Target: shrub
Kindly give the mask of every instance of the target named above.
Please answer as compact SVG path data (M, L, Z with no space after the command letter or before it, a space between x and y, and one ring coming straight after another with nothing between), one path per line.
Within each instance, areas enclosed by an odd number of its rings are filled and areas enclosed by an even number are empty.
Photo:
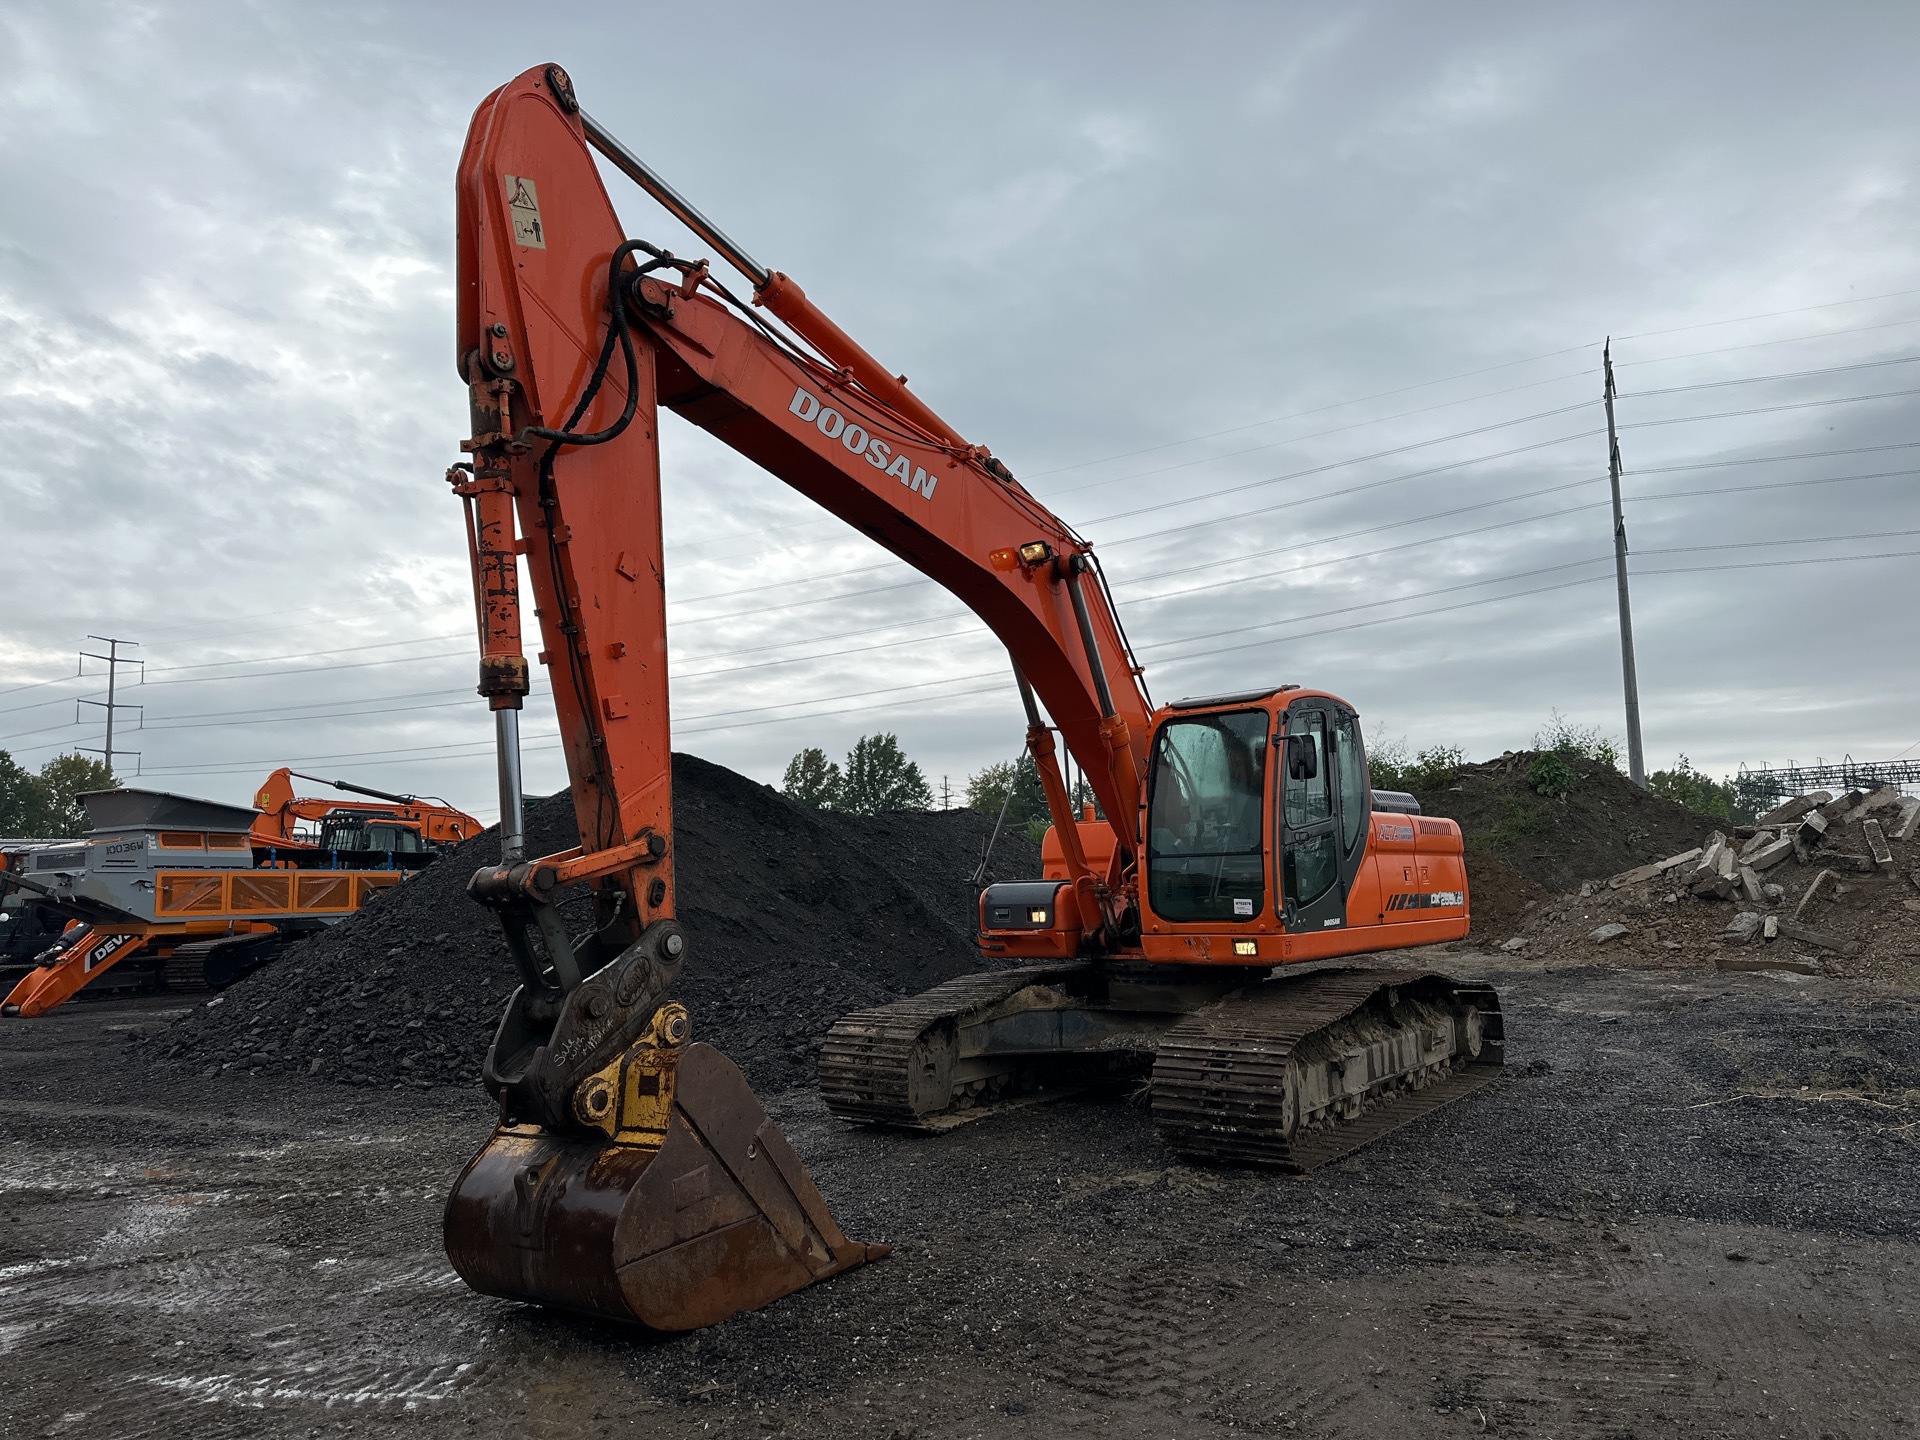
M1535 792L1552 799L1564 799L1577 784L1579 776L1563 753L1553 750L1546 750L1536 756L1529 767L1527 778L1528 784Z
M1547 722L1535 735L1533 748L1537 751L1565 757L1580 757L1620 771L1618 743L1594 726L1578 726L1553 709Z

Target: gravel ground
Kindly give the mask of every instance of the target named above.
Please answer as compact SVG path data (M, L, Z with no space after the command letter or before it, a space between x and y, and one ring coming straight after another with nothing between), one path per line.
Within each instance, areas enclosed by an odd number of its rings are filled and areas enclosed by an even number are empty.
M1599 968L1573 952L1517 963L1466 952L1413 958L1502 985L1512 1040L1506 1078L1306 1181L1174 1164L1141 1109L1120 1099L1029 1107L932 1139L842 1128L804 1088L769 1099L851 1234L895 1242L896 1256L709 1331L664 1342L466 1293L438 1249L439 1202L487 1126L487 1101L471 1087L361 1091L280 1073L155 1071L131 1037L174 1020L165 998L83 1004L1 1031L0 1341L10 1383L0 1391L0 1434L150 1437L752 1435L915 1437L1309 1435L1862 1437L1913 1433L1920 1214L1920 1006L1869 982L1763 973Z

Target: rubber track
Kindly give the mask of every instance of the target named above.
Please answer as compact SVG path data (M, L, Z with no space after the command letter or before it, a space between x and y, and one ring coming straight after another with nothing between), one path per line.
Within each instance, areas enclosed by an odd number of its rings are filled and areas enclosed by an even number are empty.
M1266 1166L1305 1174L1481 1086L1499 1072L1502 1052L1499 1001L1491 986L1421 971L1331 970L1266 982L1262 989L1190 1018L1168 1033L1158 1049L1151 1083L1156 1130L1182 1157L1216 1163ZM1485 1026L1482 1055L1440 1082L1393 1097L1351 1121L1287 1137L1283 1122L1285 1074L1293 1048L1306 1036L1350 1016L1379 990L1421 982L1442 986L1456 996L1478 1002Z
M823 1096L831 1112L844 1120L915 1127L932 1117L915 1112L908 1103L910 1062L919 1039L942 1024L958 1022L1000 1003L1027 986L1058 981L1089 973L1090 965L1054 962L960 976L910 998L849 1014L835 1023L823 1043L818 1077Z

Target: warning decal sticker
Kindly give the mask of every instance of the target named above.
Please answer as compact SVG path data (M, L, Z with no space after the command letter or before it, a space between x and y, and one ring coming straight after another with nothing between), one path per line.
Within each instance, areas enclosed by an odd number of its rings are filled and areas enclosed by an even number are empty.
M524 247L543 249L547 248L541 218L535 183L531 178L506 175L505 179L508 205L515 241Z

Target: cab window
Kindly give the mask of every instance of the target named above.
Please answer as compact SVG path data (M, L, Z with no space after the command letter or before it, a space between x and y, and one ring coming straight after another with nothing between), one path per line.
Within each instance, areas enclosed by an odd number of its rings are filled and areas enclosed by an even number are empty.
M1357 716L1343 713L1337 716L1334 734L1335 750L1341 800L1343 850L1350 857L1362 838L1372 812L1364 749Z
M1268 714L1257 710L1174 719L1162 726L1156 741L1150 784L1148 859L1149 902L1156 915L1175 922L1250 921L1260 914L1264 901L1263 810L1268 732Z

